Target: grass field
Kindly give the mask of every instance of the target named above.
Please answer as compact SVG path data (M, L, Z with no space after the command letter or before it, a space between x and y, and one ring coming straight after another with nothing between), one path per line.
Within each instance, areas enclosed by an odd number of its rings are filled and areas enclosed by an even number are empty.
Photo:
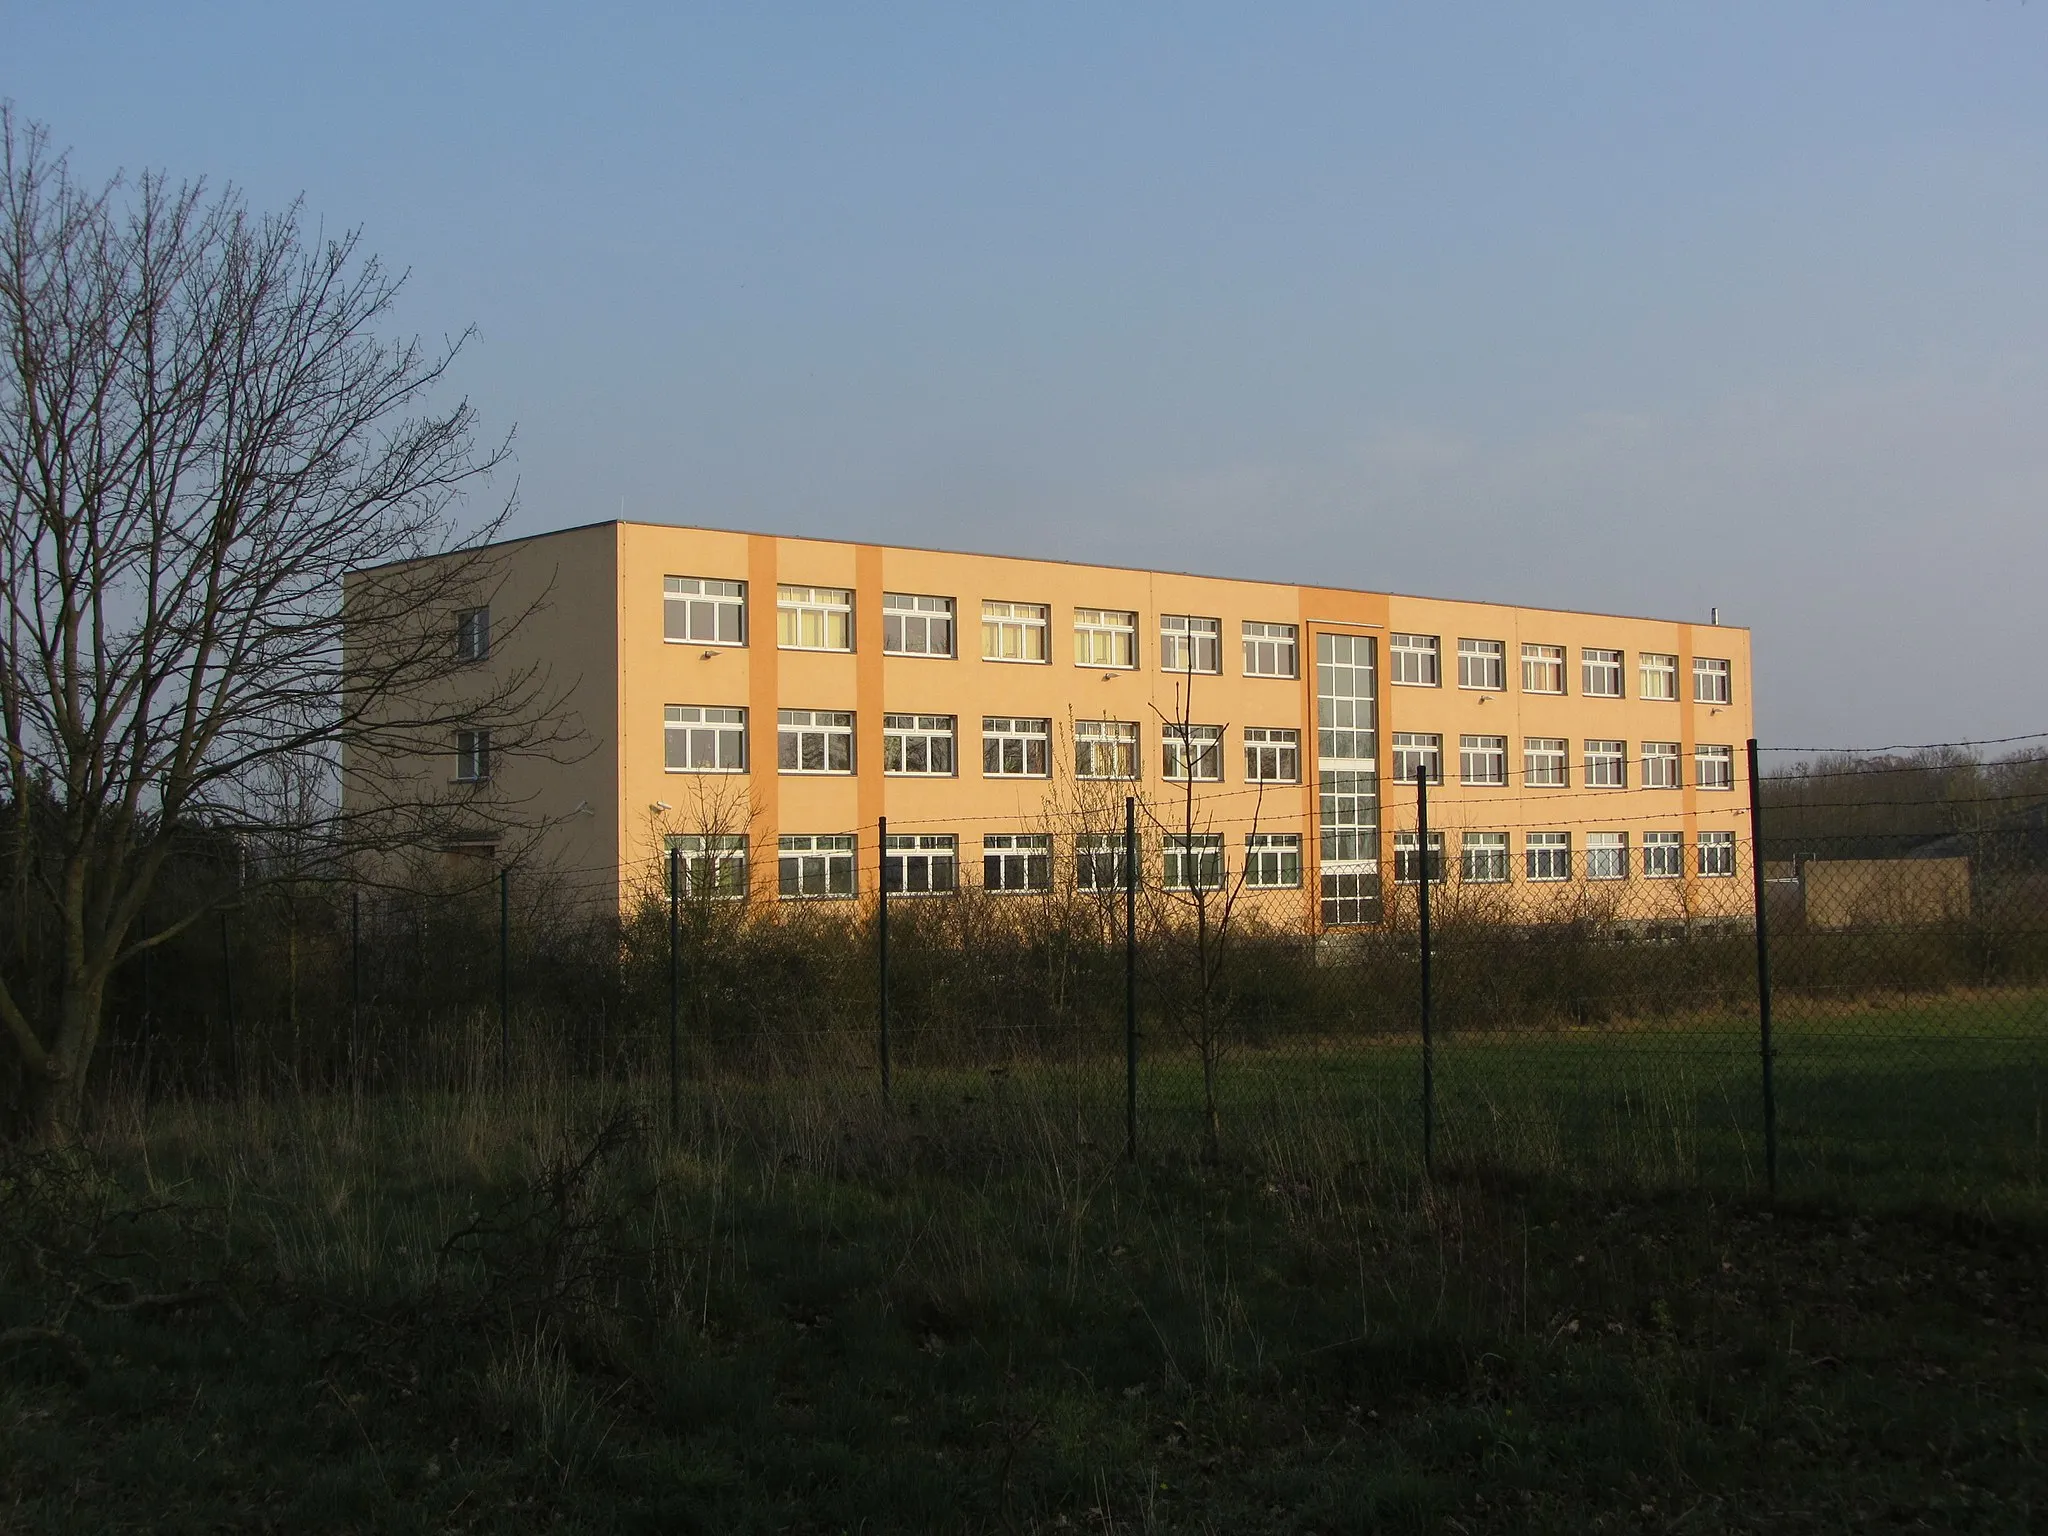
M1422 1184L1413 1044L1240 1056L1227 1063L1224 1157L1199 1161L1199 1081L1185 1055L1148 1041L1141 1163L1124 1167L1114 1062L1039 1073L906 1069L892 1110L865 1084L692 1083L673 1139L660 1086L542 1081L495 1093L110 1106L90 1154L0 1165L0 1530L975 1531L2033 1530L2048 1519L2048 1219L2039 1196L2040 1000L1987 999L1968 1029L1897 1006L1787 1022L1780 1042L1787 1196L1772 1208L1756 1192L1755 1039L1743 1026L1449 1040L1439 1055L1441 1177Z

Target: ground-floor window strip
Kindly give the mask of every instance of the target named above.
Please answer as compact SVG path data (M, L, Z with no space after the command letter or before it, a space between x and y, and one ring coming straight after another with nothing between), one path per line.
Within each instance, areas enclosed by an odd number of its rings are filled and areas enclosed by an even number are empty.
M850 834L800 834L778 836L778 891L783 899L824 898L850 898L856 894L855 867L855 837Z
M1653 830L1642 833L1642 873L1645 878L1658 879L1680 878L1683 873L1683 847L1682 834L1676 831L1663 831Z
M1168 890L1216 890L1222 887L1224 879L1223 842L1221 834L1182 834L1166 834L1164 841L1163 885Z
M950 834L890 834L887 838L882 867L883 889L891 894L945 894L955 892L958 883L957 836Z
M1697 853L1698 873L1704 877L1727 877L1736 874L1735 843L1733 832L1708 831L1698 834Z
M983 839L984 862L983 885L992 892L1046 891L1051 888L1052 839L1050 834L988 834Z
M1555 882L1569 880L1571 872L1571 840L1568 831L1537 831L1524 834L1525 876L1530 882Z
M1590 880L1625 880L1629 873L1628 837L1624 831L1593 831L1586 834L1586 877Z
M1251 833L1246 836L1245 867L1245 886L1258 889L1296 889L1301 885L1301 839L1298 833Z
M1088 833L1077 835L1075 843L1075 885L1078 890L1099 892L1122 891L1127 879L1126 839L1123 833Z
M1483 884L1504 883L1509 880L1509 860L1508 835L1503 832L1464 832L1462 836L1460 878L1467 883Z
M674 834L664 838L665 851L674 856L670 864L676 882L675 893L683 898L743 899L748 893L748 862L749 840L744 834ZM664 883L671 877L664 870Z
M1420 882L1422 865L1419 835L1414 832L1395 832L1393 840L1396 885L1414 885ZM1428 836L1427 855L1430 884L1445 884L1444 841L1442 832L1430 832Z

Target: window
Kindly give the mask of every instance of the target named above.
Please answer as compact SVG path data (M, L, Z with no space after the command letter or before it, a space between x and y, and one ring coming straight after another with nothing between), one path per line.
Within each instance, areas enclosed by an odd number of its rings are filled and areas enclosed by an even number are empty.
M1679 764L1680 744L1676 742L1645 741L1641 745L1641 787L1648 789L1660 788L1671 789L1680 788Z
M1460 879L1467 883L1506 883L1509 878L1508 834L1500 832L1465 832L1462 836Z
M1565 738L1525 738L1524 787L1565 787L1568 783L1568 775Z
M1622 652L1617 650L1586 648L1582 650L1582 694L1588 697L1622 697Z
M1039 604L985 600L982 605L982 654L984 660L1037 663L1048 662L1049 607Z
M1645 700L1677 700L1678 657L1665 653L1641 653L1639 657L1639 697Z
M745 582L668 575L664 580L664 637L668 642L735 646L744 644Z
M1497 691L1505 690L1505 644L1499 641L1461 638L1458 643L1459 687L1466 689Z
M1294 678L1298 676L1297 625L1257 621L1244 621L1241 626L1245 677Z
M957 889L957 839L952 834L890 834L886 839L882 867L883 890L892 894L944 894Z
M1398 633L1389 636L1390 660L1390 681L1400 685L1436 687L1440 682L1438 637Z
M1420 871L1418 834L1412 832L1395 832L1393 840L1396 885L1412 885L1420 883ZM1430 884L1444 884L1446 878L1443 833L1431 831L1428 835L1428 861Z
M883 646L885 654L950 658L954 655L955 604L953 598L885 592L883 603Z
M778 838L778 894L783 898L849 898L855 894L855 838L848 835L783 835Z
M1049 834L992 834L984 837L984 886L991 891L1044 891L1051 889L1051 838Z
M1460 735L1461 782L1468 785L1504 785L1507 781L1507 737L1492 735Z
M786 649L849 651L853 648L852 592L844 589L788 585L777 586L778 647Z
M1079 834L1076 839L1075 884L1079 890L1101 892L1122 891L1126 882L1127 860L1124 834Z
M1626 788L1626 743L1622 741L1590 739L1585 742L1584 777L1583 784L1588 788Z
M1679 878L1683 873L1683 857L1682 834L1675 831L1645 831L1642 836L1642 872L1644 877L1654 879Z
M1162 777L1170 781L1221 782L1222 777L1222 726L1182 725L1176 722L1169 722L1162 727Z
M1695 784L1700 789L1733 790L1733 762L1732 747L1723 745L1698 745L1695 750Z
M719 899L744 899L748 888L748 838L742 834L679 834L665 837L665 848L674 855L673 869L680 896ZM671 878L665 871L663 878L665 883Z
M488 729L476 730L461 730L456 733L456 781L468 783L484 783L490 779L492 770L491 733Z
M1320 877L1320 913L1323 924L1328 927L1360 925L1377 921L1380 908L1376 866L1334 870L1324 864Z
M1629 872L1628 841L1626 832L1594 831L1586 835L1586 877L1590 880L1625 880Z
M1697 851L1698 873L1704 877L1727 877L1736 874L1734 833L1727 831L1704 831L1698 834Z
M1253 833L1246 836L1244 885L1258 889L1295 889L1301 886L1301 837L1294 833Z
M983 772L986 777L1050 777L1050 719L983 717Z
M1321 857L1324 864L1376 861L1377 854L1377 799L1375 775L1344 770L1325 770L1319 774L1319 818L1321 830Z
M1179 615L1161 615L1160 666L1162 671L1205 674L1216 674L1221 672L1220 619Z
M1299 757L1299 730L1290 728L1247 727L1243 731L1245 747L1245 776L1248 783L1298 783L1300 778Z
M799 710L780 710L778 716L778 771L785 773L846 774L853 773L853 713L845 712Z
M1131 722L1107 721L1077 721L1074 726L1076 762L1076 777L1084 779L1134 779L1138 777L1138 724Z
M1523 692L1549 694L1563 694L1565 690L1564 672L1565 650L1562 646L1524 643L1521 647Z
M1528 880L1534 882L1564 881L1570 878L1570 833L1546 831L1525 833L1525 873Z
M946 715L884 714L883 772L890 775L951 777L956 771L955 717Z
M1137 666L1136 643L1136 612L1076 608L1074 626L1076 664L1085 667L1119 669L1129 669Z
M1163 884L1169 890L1216 890L1223 886L1222 834L1182 834L1165 835Z
M746 743L746 712L743 708L673 705L664 707L664 766L669 772L744 772L747 766Z
M1419 772L1426 772L1429 782L1436 785L1442 782L1442 738L1440 733L1395 732L1393 736L1393 772L1398 784L1407 785L1415 783Z
M1325 634L1317 636L1317 675L1318 753L1321 760L1372 761L1376 758L1374 641L1371 637Z
M456 617L456 656L459 661L476 662L487 658L490 647L490 611L487 605L460 611Z
M1727 704L1731 701L1731 669L1729 660L1695 657L1693 665L1694 701L1698 703Z

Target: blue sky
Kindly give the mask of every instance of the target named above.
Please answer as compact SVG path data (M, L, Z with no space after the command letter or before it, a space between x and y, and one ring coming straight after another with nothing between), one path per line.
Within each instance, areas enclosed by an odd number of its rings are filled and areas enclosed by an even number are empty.
M477 326L458 379L494 429L516 429L520 530L619 515L1701 618L1711 604L1756 630L1760 734L1769 742L1868 744L2048 731L2048 603L2048 7L2012 3L978 6L55 5L0 0L0 94L49 127L86 176L147 166L238 184L259 207L294 198L412 273L403 318L428 335Z

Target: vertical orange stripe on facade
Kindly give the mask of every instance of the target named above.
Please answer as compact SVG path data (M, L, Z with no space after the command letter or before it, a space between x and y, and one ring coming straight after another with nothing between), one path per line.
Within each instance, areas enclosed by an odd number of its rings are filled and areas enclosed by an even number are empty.
M881 855L876 830L880 818L886 814L886 779L882 771L884 732L884 591L883 552L881 547L863 544L855 547L855 619L856 709L855 722L857 886L862 890L878 890L881 877Z
M777 727L779 700L779 655L774 631L778 574L778 540L771 535L748 535L748 632L746 637L749 662L749 782L758 826L766 829L749 860L751 894L771 900L777 895L778 866L774 838L779 825L779 779L776 771Z

